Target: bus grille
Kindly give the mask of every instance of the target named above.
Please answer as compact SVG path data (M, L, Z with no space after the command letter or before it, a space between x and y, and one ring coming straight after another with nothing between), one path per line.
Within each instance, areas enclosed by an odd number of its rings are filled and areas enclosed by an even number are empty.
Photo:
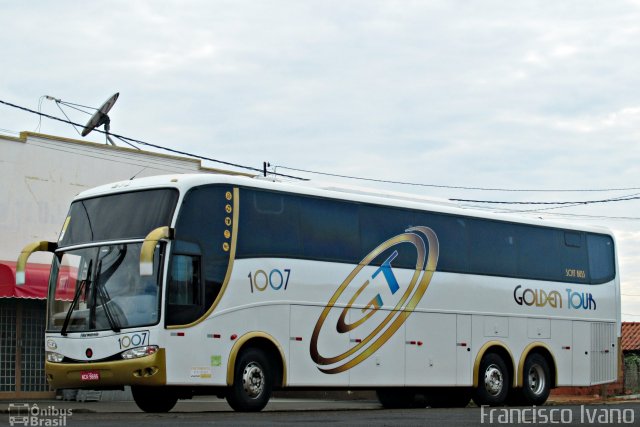
M615 332L615 324L598 322L591 324L591 384L599 384L609 382L616 380L615 363L617 355Z

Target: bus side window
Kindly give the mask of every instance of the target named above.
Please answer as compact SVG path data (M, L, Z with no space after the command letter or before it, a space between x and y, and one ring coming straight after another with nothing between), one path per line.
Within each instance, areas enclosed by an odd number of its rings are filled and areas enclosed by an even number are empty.
M599 284L607 282L611 280L615 277L615 258L614 254L613 241L608 235L587 234L587 243L589 258L589 266L591 281L594 284Z
M587 249L585 243L585 236L583 232L564 230L564 245L562 248L561 259L563 263L563 280L568 282L579 283L590 283L588 259Z
M168 325L175 324L187 324L197 319L202 313L201 283L200 276L201 264L199 256L173 254L169 274L169 281L167 289L167 317L166 322Z

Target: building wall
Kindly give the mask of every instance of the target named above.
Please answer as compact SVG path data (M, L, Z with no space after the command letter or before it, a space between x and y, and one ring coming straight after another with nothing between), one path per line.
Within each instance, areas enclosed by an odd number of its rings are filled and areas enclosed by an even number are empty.
M203 168L199 160L165 155L123 147L118 147L61 138L23 131L19 139L0 135L0 179L2 183L0 194L0 232L3 238L0 244L0 260L15 260L25 244L38 240L56 241L72 198L83 190L110 182L126 180L134 176L139 177L179 173L228 173L220 170ZM48 262L49 258L40 257L40 262Z
M0 235L0 261L15 261L25 244L41 240L56 241L73 197L83 190L116 181L127 180L131 178L165 174L198 173L230 173L220 170L203 168L200 161L127 148L86 142L27 132L23 132L16 138L0 135ZM44 344L45 300L0 299L0 399L51 397L44 376ZM35 253L28 261L48 264L51 260L51 254Z

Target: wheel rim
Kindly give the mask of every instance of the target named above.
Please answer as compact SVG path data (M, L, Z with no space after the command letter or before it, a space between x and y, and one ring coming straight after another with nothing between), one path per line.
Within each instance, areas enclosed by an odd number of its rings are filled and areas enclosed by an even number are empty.
M498 366L492 363L485 371L485 377L484 385L486 390L490 395L495 396L499 395L503 388L504 382L504 378L502 373Z
M258 397L262 393L264 389L265 381L265 375L263 370L261 366L254 362L250 362L244 369L242 377L243 385L244 390L249 397L254 398Z
M528 375L528 384L530 389L534 395L538 395L542 393L545 388L546 384L546 378L543 370L541 366L535 363L529 370Z

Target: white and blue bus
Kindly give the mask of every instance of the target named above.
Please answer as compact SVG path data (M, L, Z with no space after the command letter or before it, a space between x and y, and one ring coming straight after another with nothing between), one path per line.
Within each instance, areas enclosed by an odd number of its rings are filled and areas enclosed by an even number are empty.
M52 388L112 389L130 385L137 405L146 412L167 412L178 400L202 394L224 396L235 411L258 411L266 405L273 390L375 389L383 407L466 406L472 398L478 405L543 404L553 387L601 384L617 380L620 328L620 291L614 237L607 229L566 225L473 211L452 206L224 175L180 175L135 179L82 192L72 203L57 242L38 242L26 247L19 259L17 281L23 281L26 260L33 251L54 252L49 288L46 339L46 376Z

